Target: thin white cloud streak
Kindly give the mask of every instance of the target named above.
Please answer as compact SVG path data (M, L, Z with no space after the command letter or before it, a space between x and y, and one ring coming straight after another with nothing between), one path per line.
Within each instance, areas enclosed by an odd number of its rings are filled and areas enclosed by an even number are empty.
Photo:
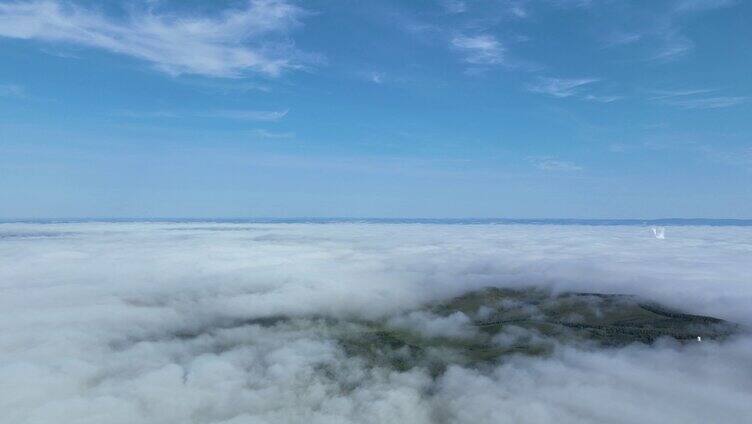
M362 78L367 81L376 84L382 84L386 82L386 73L378 71L368 71L357 74Z
M523 19L528 17L529 13L522 2L510 2L507 11L514 17L519 19Z
M128 16L116 19L88 9L81 5L53 0L0 3L0 36L48 42L59 42L96 48L133 57L150 63L157 69L171 75L192 74L215 77L237 77L249 72L275 77L285 70L298 68L297 53L283 37L292 29L300 24L299 20L304 13L301 9L282 0L251 0L241 8L225 10L216 17L178 16L171 14L155 14L147 2L142 8L134 7Z
M543 77L538 77L535 82L529 83L526 87L528 91L539 94L543 94L558 98L576 97L583 100L601 103L611 103L623 99L623 96L594 94L580 94L586 87L601 80L597 78L576 78L572 79Z
M488 285L519 287L541 284L559 290L634 293L692 312L752 323L749 251L752 227L668 227L665 240L657 240L645 227L490 225L477 226L341 224L334 225L190 224L91 224L0 224L0 305L6 318L0 321L0 404L4 420L18 424L76 422L165 424L180 423L366 423L389 422L434 423L441 419L457 423L743 422L751 414L752 342L747 335L725 343L705 342L682 347L671 343L603 350L559 347L550 358L514 358L485 370L456 366L434 381L424 368L403 372L370 366L344 352L321 325L306 318L273 327L231 324L279 314L359 317L396 316L415 305ZM442 323L425 314L402 322L410 328L455 335L465 322L461 315Z
M653 93L657 94L651 98L657 100L675 97L686 96L690 96L700 94L704 94L712 92L717 91L716 89L686 89L682 90L657 90Z
M715 95L709 96L706 94L718 92L718 89L689 89L685 90L671 90L655 91L656 95L650 99L667 105L679 107L685 109L716 109L736 106L748 102L751 98L744 96L731 96Z
M463 54L463 60L468 63L475 65L496 65L503 64L505 48L496 38L491 35L483 34L484 35L469 36L461 35L451 38L451 46Z
M630 44L636 43L643 39L644 35L636 32L624 32L616 31L606 37L605 44L610 47L615 46L629 45Z
M663 36L663 46L658 52L651 57L652 60L661 61L673 61L690 53L694 48L694 42L688 38L678 33L670 31Z
M650 52L647 59L656 62L671 62L682 58L690 54L695 47L694 42L682 32L682 27L681 22L678 18L677 13L667 12L649 17L648 24L639 32L640 36L640 41L644 42Z
M590 101L592 101L602 103L610 103L623 99L623 97L621 96L613 96L597 95L589 94L583 97L583 99Z
M531 158L532 161L536 168L544 171L563 172L570 172L581 171L583 168L580 166L568 161L559 160L555 158L547 157L541 157L537 158Z
M752 170L752 146L749 145L736 148L720 148L712 144L702 144L693 146L693 150L698 152L711 161L718 163L745 168L748 170Z
M600 3L609 17L608 33L603 36L603 42L606 47L636 46L645 60L659 63L679 60L691 54L695 47L695 43L686 33L684 27L688 21L712 10L734 6L740 2L729 0L680 0L672 2L655 2L648 7L632 5L627 2L620 3L618 8L614 8L607 2ZM611 14L606 8L615 10L617 14Z
M466 12L467 8L466 2L458 0L442 0L442 5L447 13L452 14L458 14Z
M239 110L219 110L201 113L198 114L198 116L213 118L218 118L253 121L278 121L285 117L288 114L289 110L270 111L262 110L245 110L241 109Z
M131 118L147 118L151 119L168 118L172 119L191 118L208 118L225 119L246 121L275 122L281 120L289 113L289 109L281 110L266 110L244 109L221 109L219 110L199 111L195 112L183 111L172 111L168 110L158 111L133 111L129 110L119 111L115 115Z
M564 98L573 96L578 93L579 89L600 80L593 78L579 78L573 79L555 78L541 77L534 83L528 85L528 90L534 93L544 94L559 98Z
M186 114L178 112L166 110L146 111L122 110L117 111L112 114L119 117L134 118L152 118L156 119L163 118L181 118Z
M716 97L688 98L665 100L664 103L686 109L716 109L736 106L750 101L748 97L734 96L718 96Z
M252 134L257 137L267 139L292 139L296 136L294 132L275 132L263 129L257 129L252 131Z
M695 12L704 11L734 6L738 2L735 0L680 0L675 4L674 10L681 13L688 12Z
M214 94L214 93L226 95L241 95L246 93L255 91L266 92L271 92L272 88L268 85L256 82L252 82L234 79L213 79L197 78L193 79L189 78L178 78L173 81L192 86L203 91Z

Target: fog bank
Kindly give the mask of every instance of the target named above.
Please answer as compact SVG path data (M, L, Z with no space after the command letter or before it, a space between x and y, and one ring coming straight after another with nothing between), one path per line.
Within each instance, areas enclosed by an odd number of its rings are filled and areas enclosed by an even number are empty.
M544 287L559 291L635 294L688 312L721 318L750 326L752 322L752 227L668 227L664 239L657 239L650 228L636 226L303 224L121 223L32 224L0 224L0 372L0 423L168 423L431 422L440 423L491 422L624 422L748 422L752 414L752 340L744 334L727 341L681 345L670 341L610 349L558 346L550 357L515 357L490 367L451 366L440 377L419 366L403 371L371 364L346 352L319 318L382 319L397 328L439 336L472 332L464 315L440 317L410 309L482 287ZM282 316L287 321L260 321Z

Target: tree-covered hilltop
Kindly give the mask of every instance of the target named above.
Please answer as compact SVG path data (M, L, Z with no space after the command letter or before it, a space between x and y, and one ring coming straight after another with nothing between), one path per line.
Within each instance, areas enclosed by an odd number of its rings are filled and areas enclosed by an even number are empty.
M739 326L717 318L688 314L630 295L583 293L553 294L545 290L533 289L521 290L489 288L467 293L456 298L383 320L325 320L328 329L349 355L362 357L374 365L389 366L404 370L417 366L425 366L438 375L450 364L475 365L498 362L511 355L548 355L558 344L581 347L619 347L634 343L651 344L662 338L675 340L680 343L698 343L698 336L703 341L722 340L741 330Z

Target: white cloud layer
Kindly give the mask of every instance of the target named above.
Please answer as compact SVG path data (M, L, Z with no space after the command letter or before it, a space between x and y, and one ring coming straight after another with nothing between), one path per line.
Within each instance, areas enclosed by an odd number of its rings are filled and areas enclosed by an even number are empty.
M608 351L560 346L551 357L518 357L486 370L457 366L435 379L421 367L404 372L366 365L356 357L346 355L320 324L304 316L395 317L392 323L410 329L452 335L463 329L467 317L458 315L442 318L402 313L419 304L489 285L513 287L547 286L557 290L634 293L692 312L752 324L751 227L668 227L665 240L657 240L647 227L512 225L243 224L180 223L170 224L78 224L0 224L0 385L0 422L15 423L359 423L400 422L421 423L668 423L747 422L752 415L752 340L746 335L721 343L638 345ZM297 316L301 319L270 327L253 324L253 319L280 315Z
M250 0L240 8L226 10L213 17L187 16L155 12L147 3L141 7L132 7L128 16L116 18L78 4L53 0L39 0L28 2L0 2L0 36L13 38L65 43L101 49L147 61L158 69L171 75L190 74L218 77L235 77L251 72L275 76L288 69L293 69L301 66L296 59L297 53L284 36L298 24L303 12L300 8L281 0Z

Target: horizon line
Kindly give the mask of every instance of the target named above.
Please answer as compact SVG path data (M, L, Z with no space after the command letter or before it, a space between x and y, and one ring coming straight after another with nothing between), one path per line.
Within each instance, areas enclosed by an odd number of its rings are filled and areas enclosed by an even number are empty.
M680 225L703 224L752 225L752 218L708 218L704 217L682 218L545 218L513 218L491 217L448 217L440 218L418 217L345 217L323 216L275 217L223 217L78 217L36 218L23 217L9 218L0 218L0 223L62 223L111 222L115 223L138 222L153 223L188 222L249 223L253 222L262 223L358 223L431 223L462 224L481 223L533 224L537 223L546 224L653 224L669 224Z

